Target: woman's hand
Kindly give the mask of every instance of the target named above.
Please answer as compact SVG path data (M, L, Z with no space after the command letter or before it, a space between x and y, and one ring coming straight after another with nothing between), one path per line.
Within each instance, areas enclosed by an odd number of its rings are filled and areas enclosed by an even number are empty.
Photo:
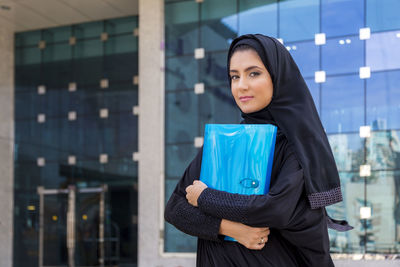
M186 198L190 204L196 207L198 206L198 205L197 201L200 195L203 191L203 190L207 188L207 185L202 182L198 180L195 180L191 186L186 187Z
M265 245L268 240L268 236L270 233L269 227L251 227L244 224L224 219L222 219L219 233L225 235L232 237L238 241L242 245L249 249L256 250L261 250Z

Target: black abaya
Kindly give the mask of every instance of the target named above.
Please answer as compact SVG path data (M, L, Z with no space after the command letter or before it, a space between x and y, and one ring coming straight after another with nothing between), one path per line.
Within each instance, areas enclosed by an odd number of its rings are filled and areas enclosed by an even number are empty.
M232 194L208 188L203 191L198 200L199 207L193 207L187 202L185 189L200 177L202 149L186 170L168 202L165 211L165 219L180 230L188 234L199 237L197 252L197 266L283 266L287 267L296 266L333 266L329 251L329 239L327 229L327 216L324 208L312 209L307 202L304 186L303 172L295 156L293 146L289 144L286 138L278 128L271 179L270 193L263 195L246 195ZM218 233L222 218L247 224L251 226L264 227L270 227L270 233L268 241L262 250L249 250L238 242L226 241Z

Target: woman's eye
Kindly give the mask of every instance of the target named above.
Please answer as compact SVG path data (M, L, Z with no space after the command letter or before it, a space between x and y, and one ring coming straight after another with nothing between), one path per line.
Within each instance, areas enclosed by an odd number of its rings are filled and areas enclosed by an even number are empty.
M260 73L258 72L252 72L251 71L250 76L253 77L260 75Z
M235 80L239 78L238 77L237 75L232 75L231 78L231 80Z

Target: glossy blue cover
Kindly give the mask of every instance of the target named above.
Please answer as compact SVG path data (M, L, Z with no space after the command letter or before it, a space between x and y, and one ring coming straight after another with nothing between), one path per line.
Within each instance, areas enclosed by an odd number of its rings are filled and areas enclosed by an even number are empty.
M277 127L270 124L207 124L205 128L203 152L200 178L208 187L232 193L247 194L266 194L269 190L272 166L275 146ZM226 237L225 240L235 241L231 237Z

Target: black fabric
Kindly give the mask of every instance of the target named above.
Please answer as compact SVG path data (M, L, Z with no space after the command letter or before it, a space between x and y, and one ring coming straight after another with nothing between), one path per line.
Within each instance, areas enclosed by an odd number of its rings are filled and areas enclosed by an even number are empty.
M339 176L335 162L326 134L322 125L309 90L296 64L287 50L277 39L258 34L249 34L236 38L231 44L228 54L228 76L230 58L236 47L245 44L255 49L269 72L274 86L273 98L269 105L260 111L248 114L242 113L243 121L248 124L267 123L272 123L278 126L290 142L295 148L295 152L304 173L305 187L310 205L314 209L342 201Z
M205 189L198 199L199 208L195 208L187 202L185 188L200 176L202 149L188 167L175 189L165 208L165 219L184 232L198 237L197 260L197 266L266 266L278 266L293 267L297 266L324 267L334 266L329 253L329 238L327 230L327 219L324 208L311 209L304 193L304 182L302 170L294 153L294 149L280 129L278 127L271 177L271 184L270 191L267 195L253 196L247 196L236 194L231 194L211 189ZM249 250L238 242L224 241L222 236L218 235L219 228L215 226L220 222L221 218L229 219L247 224L251 226L269 226L271 231L266 244L262 250Z

